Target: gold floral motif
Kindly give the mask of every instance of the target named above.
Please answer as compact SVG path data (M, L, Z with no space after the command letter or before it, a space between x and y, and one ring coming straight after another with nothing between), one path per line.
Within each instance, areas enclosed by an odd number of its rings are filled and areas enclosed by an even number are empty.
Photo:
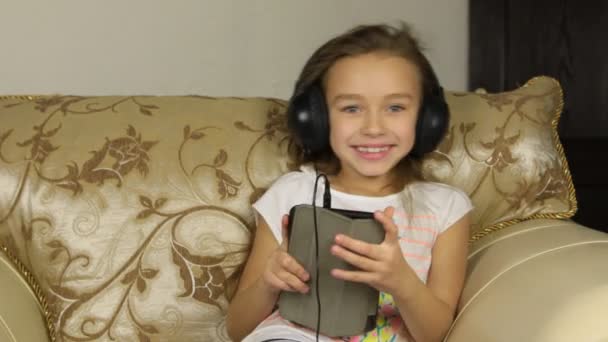
M195 166L189 174L192 176L200 167L206 167L215 170L215 174L217 181L218 191L221 199L225 199L229 197L233 197L237 196L241 182L236 181L229 174L219 168L224 166L228 159L228 155L224 149L220 149L217 153L212 163L201 163ZM212 128L219 129L216 127L202 127L191 131L189 124L183 128L184 136L184 140L180 146L179 157L180 165L184 173L187 173L183 164L182 153L184 147L189 140L199 140L205 137L204 131Z
M487 101L488 105L495 108L499 111L502 111L502 107L513 103L512 94L508 93L489 94L480 93L476 94L481 98Z
M41 242L48 261L53 267L52 276L43 276L39 273L45 288L46 296L40 291L40 298L49 308L48 325L53 337L62 340L96 341L116 338L119 323L124 330L125 318L130 322L133 338L143 341L150 340L178 330L157 324L142 315L135 301L154 289L157 280L167 272L166 266L160 268L146 262L147 256L156 253L152 241L169 231L170 256L183 287L176 299L188 299L223 310L225 301L230 298L235 290L241 267L249 247L247 243L235 244L224 242L225 252L207 254L192 250L188 241L181 241L177 234L184 219L198 212L216 212L231 218L247 231L251 229L250 222L226 208L206 203L186 207L165 194L154 199L146 195L137 194L141 210L132 213L134 222L144 226L145 238L129 258L99 284L85 288L75 287L72 273L77 270L87 270L98 262L86 251L76 251L72 243L52 234L44 237L31 229L34 221L22 227L21 234L29 243L30 249ZM34 126L34 134L29 138L15 141L15 129L0 131L0 159L6 164L25 163L21 184L17 185L17 196L9 203L10 210L0 214L4 223L19 205L27 183L41 181L67 191L77 201L96 187L108 189L105 185L109 183L118 192L124 185L148 177L157 146L162 144L162 140L145 139L146 131L137 124L126 125L126 134L118 137L108 137L82 162L72 161L63 166L67 171L63 176L51 176L44 174L49 170L60 170L55 160L49 165L50 157L68 148L54 142L65 135L63 118L70 116L121 111L120 105L129 102L138 106L140 114L150 117L161 107L154 105L144 105L135 97L119 98L109 104L103 99L68 96L39 97L29 102L33 110L44 114L41 123ZM212 126L193 129L189 123L183 127L183 140L176 152L177 162L187 183L202 168L211 168L215 173L218 199L236 198L245 184L232 175L226 168L230 155L225 148L218 148L209 162L200 162L186 171L182 153L186 144L204 144ZM268 99L269 107L263 129L253 133L278 144L284 140L285 127L282 121L281 103ZM101 300L108 290L120 295L107 317L83 310ZM27 150L21 162L2 152L9 144ZM58 221L41 218L51 231L59 230ZM254 184L244 168L253 192L267 186ZM3 246L13 239L0 231ZM23 102L7 109L21 108L28 104ZM38 286L35 278L30 276L32 287ZM32 266L39 272L38 261L32 261ZM10 248L18 251L17 244L11 243ZM93 186L84 188L84 182Z
M563 107L563 94L558 81L547 77L532 78L524 87L512 91L496 94L476 93L454 94L452 125L446 138L425 161L425 173L429 178L463 188L473 200L475 206L471 242L475 241L490 233L522 220L538 218L569 218L576 212L576 199L568 168L557 133L557 123ZM459 103L470 103L476 96L492 109L485 112L466 112L466 108L459 107ZM551 135L551 146L542 138ZM532 86L535 91L528 91Z
M281 139L276 143L280 146L285 143L288 143L289 138L285 113L286 107L285 103L272 99L270 101L277 105L270 108L266 114L266 123L263 129L255 129L250 127L242 121L238 121L234 122L234 127L243 131L257 133L261 133L251 146L250 146L247 154L247 158L245 162L245 169L249 171L251 160L252 152L260 142L265 138L269 141L272 141L276 138L277 134L281 134ZM255 202L263 193L267 189L257 187L252 180L248 171L247 174L247 179L249 184L253 187L253 191L249 198L249 203Z

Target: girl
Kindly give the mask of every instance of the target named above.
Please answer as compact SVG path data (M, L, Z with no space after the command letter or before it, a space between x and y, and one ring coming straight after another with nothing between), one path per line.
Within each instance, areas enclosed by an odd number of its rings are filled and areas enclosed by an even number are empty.
M382 25L360 26L328 41L312 55L302 70L288 109L291 132L296 143L289 150L301 169L281 176L253 206L256 212L257 228L252 248L236 293L228 309L227 328L229 336L236 341L315 341L315 332L284 320L274 309L281 291L309 292L311 275L287 252L286 227L288 220L286 215L294 205L312 202L316 171L326 174L331 188L332 208L372 212L385 229L385 240L380 244L370 244L337 234L331 253L354 266L356 270L333 269L330 275L342 280L364 283L377 289L380 295L375 329L360 336L345 336L337 340L354 341L441 341L453 321L465 274L471 203L466 194L450 186L423 180L420 169L421 157L435 148L443 136L448 119L448 109L434 72L405 23L400 29ZM329 341L337 339L321 335L320 340ZM317 203L321 203L322 191L317 191Z

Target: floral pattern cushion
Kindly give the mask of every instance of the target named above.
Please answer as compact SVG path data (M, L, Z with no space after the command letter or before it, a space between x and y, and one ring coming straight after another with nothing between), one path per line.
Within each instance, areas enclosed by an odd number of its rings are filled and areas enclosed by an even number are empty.
M225 310L248 250L254 223L249 203L287 168L284 152L286 142L282 116L284 103L270 99L255 99L188 97L96 97L50 96L30 99L5 97L0 103L0 244L33 273L43 291L51 314L49 319L59 341L144 341L159 340L182 341L227 341L224 325Z
M445 95L452 113L448 135L436 150L424 160L424 171L428 178L437 180L456 186L469 194L475 206L471 236L475 240L521 220L537 218L568 218L573 216L577 209L574 187L557 131L557 127L563 107L563 93L560 85L555 79L548 77L535 77L519 88L511 91L494 94L479 92L460 93L452 92Z

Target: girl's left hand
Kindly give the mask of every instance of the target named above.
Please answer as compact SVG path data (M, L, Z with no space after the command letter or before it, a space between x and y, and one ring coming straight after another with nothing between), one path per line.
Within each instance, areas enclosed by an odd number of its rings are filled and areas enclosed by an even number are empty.
M335 278L356 282L365 283L383 292L393 294L405 285L414 273L405 260L399 243L398 230L392 219L394 208L389 207L382 211L374 212L374 217L382 224L386 232L384 241L380 244L373 244L351 238L342 234L336 235L335 240L336 244L331 247L331 253L359 269L353 271L334 269L330 272Z

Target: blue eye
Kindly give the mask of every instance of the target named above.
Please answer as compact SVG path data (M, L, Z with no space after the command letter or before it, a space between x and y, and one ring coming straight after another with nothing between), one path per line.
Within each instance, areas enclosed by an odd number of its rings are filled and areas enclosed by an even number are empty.
M359 107L354 105L350 105L352 106L346 106L341 109L341 111L349 113L357 113L359 111Z
M392 112L399 112L405 110L405 107L401 105L393 105L389 106L389 111Z

